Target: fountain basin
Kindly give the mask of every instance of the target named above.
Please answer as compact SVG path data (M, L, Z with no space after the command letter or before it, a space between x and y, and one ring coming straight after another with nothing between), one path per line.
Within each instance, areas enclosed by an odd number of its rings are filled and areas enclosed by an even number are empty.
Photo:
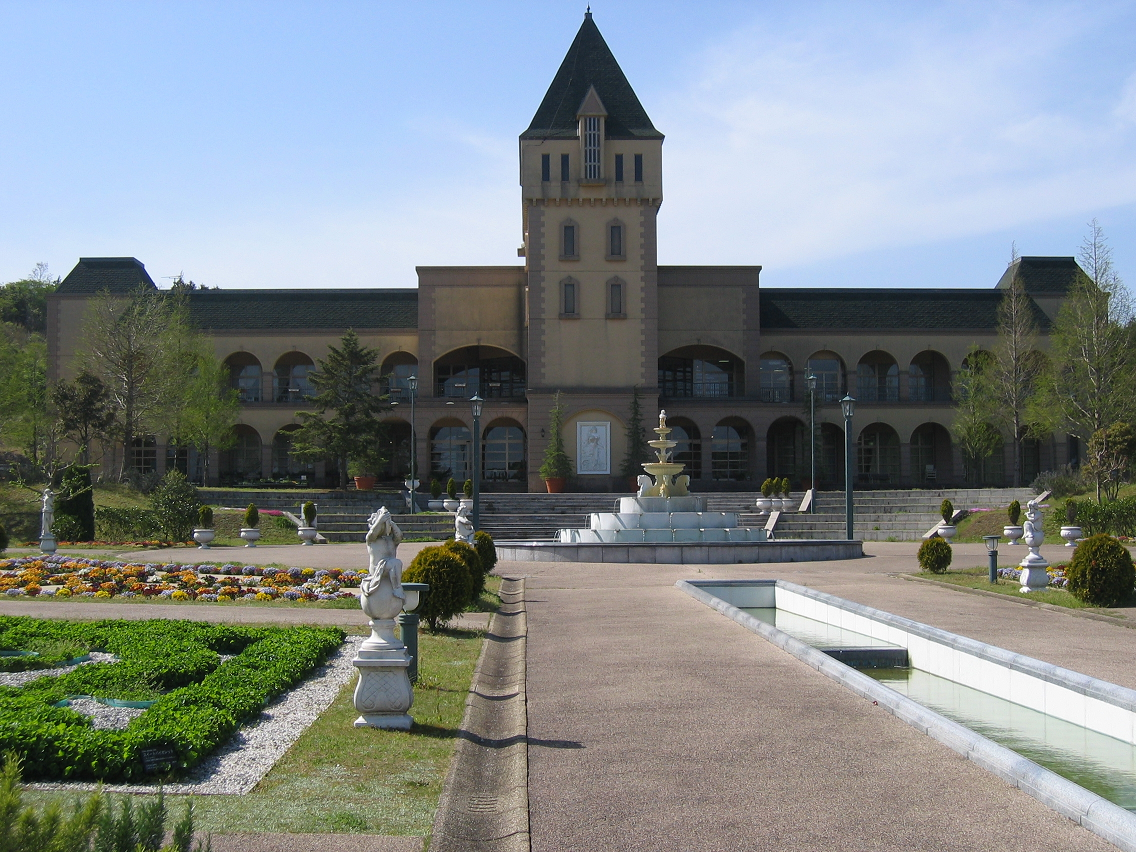
M862 541L790 540L743 542L738 541L669 543L663 542L611 542L513 541L496 541L499 560L523 562L646 563L673 564L739 564L840 560L863 557Z

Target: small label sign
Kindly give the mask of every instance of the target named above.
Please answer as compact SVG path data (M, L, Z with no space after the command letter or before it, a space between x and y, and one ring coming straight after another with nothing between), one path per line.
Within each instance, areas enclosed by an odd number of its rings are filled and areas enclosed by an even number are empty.
M176 759L176 752L171 747L155 747L140 750L140 755L144 771L149 774L168 770L174 763Z

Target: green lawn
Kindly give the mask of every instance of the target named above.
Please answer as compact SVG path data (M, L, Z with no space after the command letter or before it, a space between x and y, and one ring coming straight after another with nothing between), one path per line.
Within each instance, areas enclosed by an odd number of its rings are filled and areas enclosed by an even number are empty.
M917 577L947 584L983 590L1010 596L1022 597L1019 581L1000 579L994 585L988 582L988 567L976 567L971 569L949 570L943 574L935 574L927 572L919 572L912 575ZM1041 591L1028 593L1029 600L1046 603L1073 609L1083 609L1124 619L1122 614L1081 601L1064 589L1048 588Z

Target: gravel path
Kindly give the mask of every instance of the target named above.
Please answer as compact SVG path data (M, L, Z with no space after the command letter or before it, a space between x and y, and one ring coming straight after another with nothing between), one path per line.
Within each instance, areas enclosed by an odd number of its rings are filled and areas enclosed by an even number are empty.
M162 785L166 794L224 795L243 794L251 791L308 726L328 707L355 672L351 662L364 636L350 636L334 655L299 686L279 697L264 708L257 719L241 727L229 742L188 773L182 782ZM96 789L100 785L89 783L37 783L28 785L34 789L87 791ZM157 782L143 785L102 785L102 789L111 792L136 793L156 792ZM91 714L109 721L122 710L91 702L81 702L96 705ZM71 704L74 709L82 711L77 700ZM96 721L96 727L103 726L103 722Z

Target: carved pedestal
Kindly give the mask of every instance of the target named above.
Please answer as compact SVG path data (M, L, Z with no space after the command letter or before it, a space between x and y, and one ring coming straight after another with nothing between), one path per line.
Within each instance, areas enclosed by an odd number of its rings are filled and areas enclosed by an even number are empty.
M408 712L413 702L413 693L408 674L410 658L403 643L394 636L395 619L375 619L370 622L372 633L362 644L353 662L360 674L354 695L354 707L362 714L354 723L355 727L371 727L408 730L413 721Z

